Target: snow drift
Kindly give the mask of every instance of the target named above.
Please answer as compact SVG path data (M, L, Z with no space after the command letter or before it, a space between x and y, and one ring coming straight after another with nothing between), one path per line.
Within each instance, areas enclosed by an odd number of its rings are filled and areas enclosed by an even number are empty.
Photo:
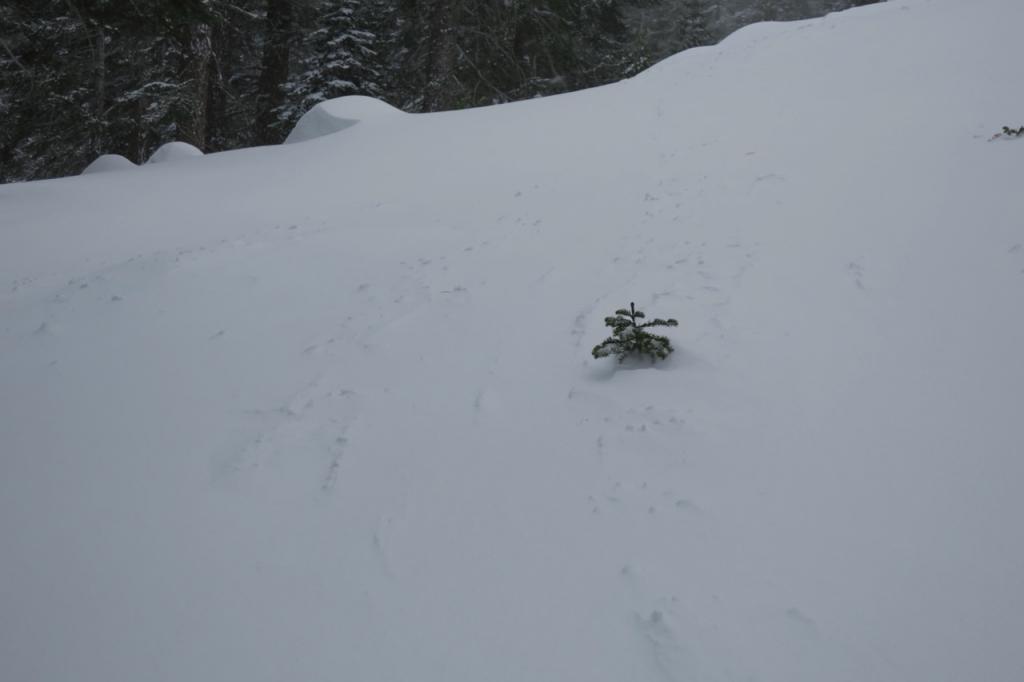
M82 175L127 170L137 168L137 165L122 155L112 154L105 154L98 157L82 171Z
M684 53L629 81L586 92L472 111L378 118L316 141L212 155L194 163L148 165L136 171L0 187L0 678L14 680L270 680L474 681L762 680L782 682L1024 679L1024 542L1020 420L1024 394L1024 230L1019 180L1024 174L1024 141L988 140L1005 125L1024 125L1018 54L1024 6L1015 0L904 0L799 23L753 27L714 47ZM653 316L678 318L668 362L622 369L589 353L606 334L602 318L632 301Z
M392 116L403 112L380 100L370 97L353 95L320 102L302 116L286 139L285 144L302 142L338 132L354 125L364 120Z
M176 141L167 143L158 148L151 156L147 162L149 164L155 164L171 162L203 156L203 152L195 146L185 142Z

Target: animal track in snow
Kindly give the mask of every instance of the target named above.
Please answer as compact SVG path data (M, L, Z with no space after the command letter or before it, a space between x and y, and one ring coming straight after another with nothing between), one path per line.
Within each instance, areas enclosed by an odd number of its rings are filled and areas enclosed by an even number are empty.
M857 288L862 290L866 288L863 283L864 269L862 265L855 261L851 261L847 266L848 272L852 278Z
M337 482L341 463L345 448L348 443L348 439L343 436L336 436L331 451L330 462L322 486L322 490L329 493L334 488Z
M350 442L349 429L358 418L360 411L358 395L353 391L342 388L325 388L331 382L324 378L313 382L276 409L248 411L249 415L259 420L259 430L246 445L234 452L215 459L213 466L214 480L231 485L242 484L250 485L267 477L297 481L304 489L317 488L330 494L338 484L343 460L349 449Z
M593 306L586 309L578 313L574 320L570 334L574 341L574 346L579 348L582 344L583 339L586 333L587 322L588 316L593 312Z
M817 623L799 609L795 607L790 607L784 612L788 620L794 624L804 632L817 634Z
M690 667L687 662L688 657L685 649L676 636L665 610L655 609L645 615L635 614L637 629L649 647L654 663L662 678L671 682L686 679L684 672Z
M321 354L330 348L335 343L336 339L332 337L325 340L327 341L313 343L307 346L303 349L302 354L306 356L311 355L317 355Z

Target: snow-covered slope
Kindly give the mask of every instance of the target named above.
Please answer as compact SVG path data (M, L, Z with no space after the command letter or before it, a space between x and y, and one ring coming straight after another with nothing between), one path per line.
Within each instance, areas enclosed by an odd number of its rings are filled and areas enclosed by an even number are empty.
M1024 125L1019 59L1024 5L1016 0L903 0L800 23L750 26L716 47L688 51L627 82L582 93L474 111L376 118L310 143L211 155L191 162L0 188L0 677L16 680L700 681L1024 680L1024 509L1021 417L1024 413L1024 140L988 139L1004 125ZM679 318L669 363L621 368L588 353L607 334L601 319L632 300L652 314Z

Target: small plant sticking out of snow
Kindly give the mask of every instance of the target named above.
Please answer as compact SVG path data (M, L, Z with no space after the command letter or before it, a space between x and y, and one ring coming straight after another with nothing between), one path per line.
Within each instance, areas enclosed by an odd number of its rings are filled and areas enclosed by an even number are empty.
M605 317L605 325L611 327L613 331L612 336L595 346L592 353L595 358L599 358L616 355L620 363L631 354L649 356L652 362L665 358L674 350L668 338L646 331L647 328L654 326L678 326L676 319L656 319L638 324L638 320L644 320L645 314L635 308L635 304L631 302L629 309L618 309L613 316Z
M1024 125L1016 129L1003 125L1001 133L996 133L989 141L1001 138L1020 138L1024 137Z

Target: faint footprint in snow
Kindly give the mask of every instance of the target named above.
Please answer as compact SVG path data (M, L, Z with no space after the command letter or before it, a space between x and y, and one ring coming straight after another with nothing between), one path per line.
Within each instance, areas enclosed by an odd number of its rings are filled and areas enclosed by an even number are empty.
M343 436L339 436L335 438L334 446L331 449L331 455L329 465L321 487L324 492L330 492L336 485L343 456L345 452L345 447L348 443L348 439Z
M489 387L485 387L478 390L475 397L473 405L476 415L475 419L477 419L482 415L490 415L498 413L502 410L503 404L499 394Z
M636 613L637 629L647 644L652 655L655 666L664 680L672 681L691 679L690 670L691 666L690 657L684 647L678 640L665 612L655 609L645 616Z
M791 607L785 610L785 615L789 622L802 632L809 635L818 635L818 627L816 622L796 607Z
M394 574L391 565L385 542L386 529L392 520L388 517L384 517L378 521L377 529L372 532L372 543L374 551L380 560L386 575L393 577Z
M11 285L10 292L15 293L21 289L22 287L26 287L32 284L34 280L30 277L24 277L20 279L13 280Z
M697 514L701 513L702 510L700 506L685 498L680 498L675 501L674 506L677 510L684 512L689 512Z
M764 175L758 176L751 182L748 191L748 195L752 194L758 185L769 184L776 184L785 183L786 179L784 176L773 173L769 173Z
M241 449L215 456L210 464L213 482L233 486L238 484L251 485L262 481L286 479L296 482L302 488L331 492L339 482L343 459L349 448L349 430L361 413L358 397L352 390L324 388L331 383L325 378L313 382L275 409L251 410L245 413L257 420L255 434Z
M335 343L335 338L331 337L324 341L319 341L311 344L305 347L302 352L302 355L319 355L329 349L329 347Z
M587 319L594 307L590 306L576 315L570 334L574 340L574 347L580 347L586 332L587 323Z
M865 289L863 282L864 267L855 261L851 261L847 267L849 273L858 289Z

